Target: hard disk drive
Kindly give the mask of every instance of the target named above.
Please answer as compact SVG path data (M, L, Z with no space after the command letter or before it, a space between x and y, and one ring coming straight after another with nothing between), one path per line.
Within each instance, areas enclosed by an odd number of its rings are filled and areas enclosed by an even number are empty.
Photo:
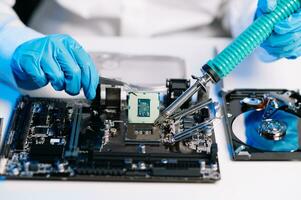
M301 95L296 91L280 89L267 90L267 89L238 89L225 93L223 97L225 118L227 131L232 153L234 160L301 160L301 154L300 145L301 143L300 135L301 129L301 123L300 119L301 115Z

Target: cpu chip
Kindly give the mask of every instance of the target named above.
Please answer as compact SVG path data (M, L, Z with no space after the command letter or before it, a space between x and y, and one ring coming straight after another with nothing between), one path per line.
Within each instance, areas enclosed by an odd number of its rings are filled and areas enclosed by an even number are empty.
M129 100L128 117L129 123L154 123L154 122L159 115L160 101L159 97L159 93L138 92L136 93L130 93L129 96Z
M150 117L150 99L138 99L138 117Z

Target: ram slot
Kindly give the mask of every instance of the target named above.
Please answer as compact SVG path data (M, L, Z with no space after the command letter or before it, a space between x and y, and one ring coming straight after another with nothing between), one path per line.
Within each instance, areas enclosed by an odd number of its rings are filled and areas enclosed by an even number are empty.
M73 158L77 157L78 153L78 143L80 132L80 128L82 112L82 107L76 107L74 110L73 119L72 128L71 132L69 136L69 141L67 145L67 149L65 152L65 157L72 158Z

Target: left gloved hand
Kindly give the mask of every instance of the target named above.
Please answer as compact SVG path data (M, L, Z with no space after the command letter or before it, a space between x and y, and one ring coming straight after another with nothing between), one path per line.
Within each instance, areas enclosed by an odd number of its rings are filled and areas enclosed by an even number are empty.
M77 95L80 91L82 87L85 94L88 99L93 99L96 94L96 88L99 81L99 77L94 64L91 58L88 54L74 39L67 35L58 34L54 35L50 35L40 38L35 39L22 43L15 51L12 57L11 66L16 79L17 84L24 89L36 89L45 86L49 81L55 90L65 90L68 94Z
M274 30L270 37L260 46L264 48L269 55L262 59L266 61L273 61L282 58L295 59L301 55L301 9L286 19L280 22L275 25ZM277 0L258 0L258 8L256 14L256 18L263 14L263 13L267 13L272 11L276 8L277 4Z

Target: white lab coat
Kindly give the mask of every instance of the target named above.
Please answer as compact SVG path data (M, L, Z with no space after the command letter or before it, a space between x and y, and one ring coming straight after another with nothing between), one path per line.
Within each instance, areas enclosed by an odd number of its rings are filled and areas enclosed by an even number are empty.
M210 26L215 19L222 19L223 28L236 35L242 31L253 19L256 7L257 0L209 0L184 0L103 0L91 0L87 1L77 0L48 0L43 2L32 18L30 26L39 31L45 34L56 33L67 33L71 35L89 36L92 35L102 36L107 35L112 35L140 37L151 37L180 35L191 36L208 36L224 35L219 33L222 29L210 28L205 28ZM14 3L14 0L0 0L0 32L2 26L23 26L16 16L11 7Z
M231 32L235 35L243 29L245 25L251 22L255 11L257 0L209 0L177 0L91 0L87 1L77 0L46 0L36 12L31 21L30 26L39 31L45 34L58 33L67 33L71 35L88 36L95 35L100 36L109 35L120 36L143 37L176 36L188 36L192 37L209 36L219 36L224 34L221 29L213 25L212 22L217 19L221 19L224 28Z

